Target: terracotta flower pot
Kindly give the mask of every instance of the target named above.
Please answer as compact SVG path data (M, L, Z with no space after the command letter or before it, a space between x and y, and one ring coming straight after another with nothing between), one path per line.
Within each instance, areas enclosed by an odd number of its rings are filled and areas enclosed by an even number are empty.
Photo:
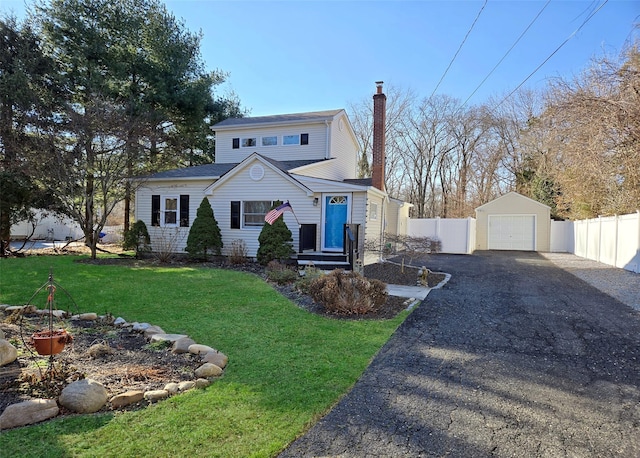
M34 333L31 338L31 342L34 346L38 354L43 355L52 355L60 353L64 348L65 344L73 342L73 337L63 329L60 329L52 331L47 330Z

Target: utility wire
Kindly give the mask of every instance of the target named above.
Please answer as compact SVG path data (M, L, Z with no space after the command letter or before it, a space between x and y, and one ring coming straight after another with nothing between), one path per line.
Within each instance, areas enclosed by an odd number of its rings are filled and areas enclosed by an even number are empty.
M503 56L474 90L463 103L460 108L464 107L467 103L479 89L493 73L501 64L528 31L537 20L552 0L548 0L545 4L513 44L506 52Z
M484 9L486 5L488 0L485 0L481 8L469 29L466 34L458 49L454 55L448 66L443 74L429 98L433 97L433 96L439 87L452 65L457 57L468 37L475 25Z
M573 32L536 68L514 89L497 104L493 107L492 112L496 109L510 97L521 87L548 61L569 41L573 38L592 17L601 10L604 5L608 2L608 0L604 0L604 2L584 20L580 26Z

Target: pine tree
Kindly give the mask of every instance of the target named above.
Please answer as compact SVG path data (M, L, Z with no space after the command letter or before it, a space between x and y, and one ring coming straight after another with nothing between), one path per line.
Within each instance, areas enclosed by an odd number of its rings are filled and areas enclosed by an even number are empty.
M219 256L223 245L220 229L214 215L213 210L206 196L202 201L197 211L196 217L190 229L185 250L189 253L189 257L194 258L202 258L206 261L208 252L212 251Z
M293 240L291 231L288 228L282 215L271 225L265 222L258 239L260 245L257 254L257 261L263 265L267 265L271 260L284 261L289 259L294 252L292 245ZM273 208L275 208L283 202L275 202Z
M130 230L125 233L123 244L123 250L135 250L136 258L138 258L142 252L151 251L150 238L146 225L143 220L138 220L131 226Z

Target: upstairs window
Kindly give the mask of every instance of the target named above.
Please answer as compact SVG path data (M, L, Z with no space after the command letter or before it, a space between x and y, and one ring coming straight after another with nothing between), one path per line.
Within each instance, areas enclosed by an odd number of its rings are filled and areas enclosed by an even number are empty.
M283 145L299 145L300 143L300 136L296 134L297 135L287 135L283 136Z
M255 147L257 144L256 138L254 137L250 138L242 138L242 139L241 143L243 148L250 147Z
M240 147L240 139L238 138L233 138L232 141L232 149L239 149Z
M266 137L262 137L262 146L277 146L278 142L278 137L276 136L268 136Z
M301 134L287 135L283 136L283 145L308 145L309 141L309 133L303 133Z

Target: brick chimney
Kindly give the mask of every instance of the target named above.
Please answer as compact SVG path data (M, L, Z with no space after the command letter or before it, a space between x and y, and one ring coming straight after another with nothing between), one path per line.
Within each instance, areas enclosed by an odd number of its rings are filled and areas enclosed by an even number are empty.
M384 181L385 183L385 143L386 107L386 96L382 91L383 81L376 82L377 89L376 93L373 97L373 140L372 163L372 185L377 188L383 191L385 190Z

